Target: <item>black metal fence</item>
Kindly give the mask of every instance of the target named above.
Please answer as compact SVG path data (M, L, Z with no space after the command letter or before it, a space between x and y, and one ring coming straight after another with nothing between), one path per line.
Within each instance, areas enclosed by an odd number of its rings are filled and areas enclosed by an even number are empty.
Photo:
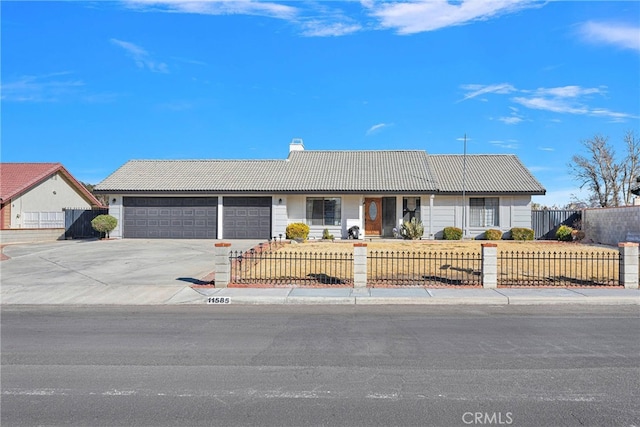
M324 285L353 287L353 253L328 253L261 251L250 250L244 252L232 251L230 256L231 266L231 282L239 284L305 285L309 286L316 285Z
M65 220L65 239L89 238L96 237L101 237L101 233L95 231L91 225L92 220L99 215L106 214L109 212L108 208L96 208L92 209L74 208L64 208Z
M497 283L499 287L514 286L619 286L619 270L621 259L620 253L614 252L531 252L505 251L498 253L498 274Z
M495 260L497 264L497 286L502 287L527 286L620 286L619 275L622 255L617 251L574 251L500 251ZM352 287L354 283L354 254L350 252L308 252L286 251L263 247L256 250L230 252L231 283L282 286L321 286ZM366 254L367 276L367 287L392 286L455 287L459 286L482 287L482 255L478 252L456 252L370 251Z
M367 258L368 286L374 287L378 285L429 286L435 287L445 285L449 286L453 285L482 286L481 273L481 253L427 252L379 251L368 252Z
M578 210L531 210L531 222L535 239L556 240L555 233L561 225L567 225L573 228L579 229L582 215L582 212Z

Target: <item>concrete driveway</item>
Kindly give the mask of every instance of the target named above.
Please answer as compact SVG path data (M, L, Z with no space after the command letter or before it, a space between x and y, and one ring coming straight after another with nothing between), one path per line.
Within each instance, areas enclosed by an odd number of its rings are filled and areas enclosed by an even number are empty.
M11 259L0 261L2 288L32 286L88 286L185 285L200 283L213 269L215 240L205 240L124 239L120 240L76 240L10 245L4 247L3 253ZM232 250L246 250L258 244L260 241L248 240L230 241Z

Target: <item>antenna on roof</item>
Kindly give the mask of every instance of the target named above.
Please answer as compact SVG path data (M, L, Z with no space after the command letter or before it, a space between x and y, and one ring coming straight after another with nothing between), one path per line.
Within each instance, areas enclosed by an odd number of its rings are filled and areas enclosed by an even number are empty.
M466 163L467 141L467 137L465 132L464 137L463 165L462 186L462 193L463 215L462 221L463 235L465 237L467 237L466 216L466 203L465 199L466 193L465 187L466 181Z

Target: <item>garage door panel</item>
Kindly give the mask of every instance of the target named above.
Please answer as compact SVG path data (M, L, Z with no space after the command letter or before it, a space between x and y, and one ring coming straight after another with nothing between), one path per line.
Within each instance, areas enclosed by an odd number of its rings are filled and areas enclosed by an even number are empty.
M271 197L225 197L223 200L223 236L227 239L269 239L271 232L271 207L272 201ZM259 218L265 218L261 222Z
M124 209L124 238L147 238L217 238L217 198L205 197L198 198L190 197L125 197L123 201Z

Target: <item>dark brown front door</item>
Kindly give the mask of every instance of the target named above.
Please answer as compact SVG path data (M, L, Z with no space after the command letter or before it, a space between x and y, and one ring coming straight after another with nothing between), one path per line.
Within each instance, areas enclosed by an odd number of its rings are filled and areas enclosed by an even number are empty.
M380 236L382 231L382 198L365 198L365 236Z

